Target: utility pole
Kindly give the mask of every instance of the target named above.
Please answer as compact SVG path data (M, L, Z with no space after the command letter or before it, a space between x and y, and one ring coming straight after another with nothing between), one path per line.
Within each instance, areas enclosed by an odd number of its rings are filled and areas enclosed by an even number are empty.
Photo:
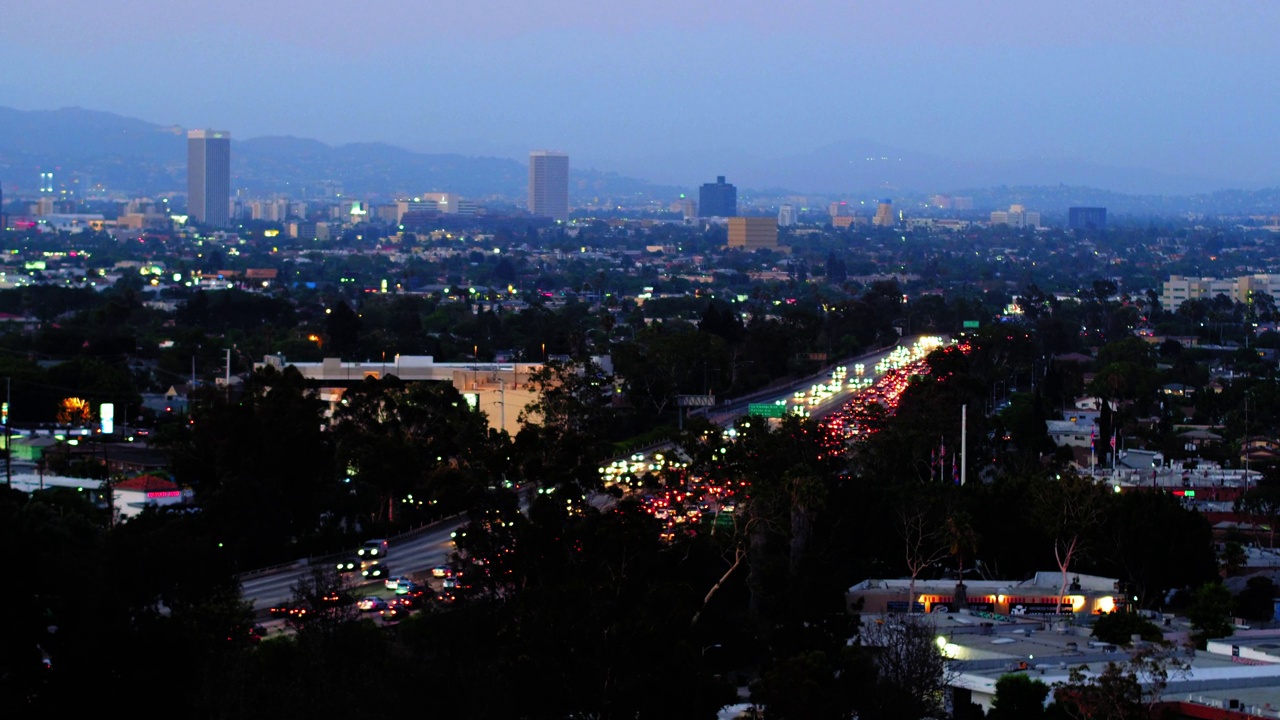
M504 431L506 430L505 425L505 379L499 378L500 390L500 397L499 404L501 409L500 412L500 428Z
M1244 478L1244 489L1246 493L1249 491L1250 477L1249 473L1250 469L1250 449L1249 426L1248 416L1249 406L1249 392L1247 389L1244 394L1244 439L1242 445L1242 449L1244 456L1244 465L1245 469Z
M11 378L6 377L6 399L4 405L4 409L5 449L6 471L6 484L9 489L12 489L11 446L12 435L11 435L9 419L9 412L11 397Z
M960 485L963 486L966 481L966 477L967 465L966 461L967 457L967 405L962 405L962 426L961 431L960 466ZM962 583L964 578L961 578Z

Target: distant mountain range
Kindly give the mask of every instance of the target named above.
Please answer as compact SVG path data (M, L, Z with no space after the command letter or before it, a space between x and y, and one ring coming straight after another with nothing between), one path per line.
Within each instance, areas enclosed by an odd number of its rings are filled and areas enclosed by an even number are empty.
M731 149L712 149L698 155L678 154L608 162L608 166L628 174L671 183L686 177L713 179L715 175L725 175L729 181L746 188L788 188L799 193L846 193L864 190L886 193L937 193L968 187L990 187L1006 185L1068 185L1102 187L1118 193L1190 194L1230 187L1231 183L1220 179L1190 175L1172 175L1144 169L1049 158L1033 158L1016 161L988 160L962 160L892 147L868 140L849 140L786 156L766 158ZM706 171L709 161L714 172Z
M650 198L667 202L722 174L740 188L740 197L808 195L815 204L829 198L891 198L911 204L936 193L972 196L976 210L1000 208L1016 201L1048 213L1063 212L1068 205L1103 205L1115 213L1146 214L1189 213L1272 213L1280 211L1280 193L1277 189L1202 191L1227 184L1212 178L1168 175L1141 169L1042 159L1021 162L959 161L858 140L838 143L785 157L768 159L730 150L623 161L574 159L570 192L575 201ZM297 137L237 138L232 127L233 186L255 196L283 193L296 197L314 197L335 184L348 196L382 198L432 191L451 191L479 200L524 198L528 167L518 159L418 152L378 142L336 146ZM36 193L39 171L52 169L59 183L75 178L128 194L183 193L186 186L186 129L80 108L28 112L0 106L0 179L7 197ZM616 168L618 172L591 170L591 166Z
M322 186L336 183L347 195L392 197L434 191L452 191L475 199L524 197L527 188L528 166L510 158L470 157L457 154L425 154L382 143L358 143L334 147L315 140L287 137L237 138L231 130L233 186L254 195L287 193L296 197L322 193ZM75 108L46 111L22 111L0 106L0 182L11 196L36 193L40 171L54 170L56 181L65 181L75 176L114 191L148 194L186 191L186 128L163 126L104 112ZM574 168L572 193L578 198L635 196L663 193L673 197L680 191L606 172Z

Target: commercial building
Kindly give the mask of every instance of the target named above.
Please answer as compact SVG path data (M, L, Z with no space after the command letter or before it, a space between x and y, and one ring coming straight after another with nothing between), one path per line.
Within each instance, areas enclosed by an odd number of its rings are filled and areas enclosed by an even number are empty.
M887 199L881 201L878 205L877 211L871 223L878 227L891 227L895 225L896 221L893 212L891 200Z
M791 204L782 204L779 210L777 223L779 227L789 227L795 225L797 221L797 216L795 207Z
M1041 216L1039 212L1029 212L1021 204L1014 204L1006 211L997 211L990 213L990 225L1007 225L1013 228L1039 228L1041 224Z
M966 598L964 605L969 611L991 613L1009 617L1059 616L1088 615L1110 612L1124 604L1124 598L1117 593L1117 579L1072 573L1064 593L1062 572L1043 571L1026 580L965 580ZM914 598L915 610L925 613L946 614L958 610L955 580L915 580L914 585L909 578L865 580L849 588L846 598L851 607L858 604L867 613L906 612Z
M732 217L737 215L737 192L735 186L726 182L724 176L717 176L716 183L704 183L699 190L698 217Z
M474 201L464 199L458 193L444 192L429 192L421 195L421 202L434 202L438 211L444 215L461 215L470 216L476 214L477 207ZM565 182L565 191L566 215L567 213L567 165L566 163Z
M405 382L446 382L452 384L475 409L485 412L491 428L507 430L513 437L520 429L518 418L521 410L538 399L538 392L530 382L531 376L542 368L541 363L487 362L436 363L432 356L413 356L397 354L383 362L344 362L337 358L326 358L321 362L287 362L283 356L265 355L263 362L255 364L255 369L271 366L281 369L292 364L313 387L318 388L320 398L328 404L330 413L337 408L345 389L358 385L368 377L379 379L392 375Z
M733 248L749 250L767 249L778 250L777 237L777 230L778 224L776 219L765 217L730 217L728 221L728 247Z
M1255 295L1262 293L1276 297L1280 296L1280 274L1256 274L1234 278L1197 278L1174 275L1162 284L1161 305L1166 312L1174 312L1185 301L1199 299L1212 299L1222 294L1233 302L1250 303Z
M569 157L566 153L547 151L535 151L530 153L529 171L528 208L530 213L537 216L549 217L561 221L569 220L568 186L569 168Z
M308 221L290 222L287 228L289 237L306 240L326 240L330 239L330 229L328 224L323 222Z
M698 218L698 213L697 202L691 199L682 197L676 204L676 208L684 220L692 220Z
M1079 230L1104 230L1107 220L1105 207L1069 207L1068 212L1068 228Z
M188 213L196 222L214 227L227 227L230 223L230 136L228 132L211 130L190 130L188 134Z

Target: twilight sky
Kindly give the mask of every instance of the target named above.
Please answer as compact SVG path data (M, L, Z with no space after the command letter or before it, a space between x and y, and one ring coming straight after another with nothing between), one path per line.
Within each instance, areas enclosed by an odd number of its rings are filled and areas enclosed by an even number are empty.
M1067 2L916 0L798 0L770 3L748 0L654 0L633 4L578 0L363 0L230 0L203 4L177 0L6 0L0 19L0 105L39 110L76 105L167 124L228 129L236 136L295 135L331 142L385 141L423 150L526 157L529 148L565 149L579 164L622 170L661 181L671 160L740 153L764 159L803 154L830 143L860 138L909 151L966 159L1054 159L1143 168L1220 180L1222 188L1280 183L1280 148L1275 131L1280 112L1280 3L1263 0L1074 0Z

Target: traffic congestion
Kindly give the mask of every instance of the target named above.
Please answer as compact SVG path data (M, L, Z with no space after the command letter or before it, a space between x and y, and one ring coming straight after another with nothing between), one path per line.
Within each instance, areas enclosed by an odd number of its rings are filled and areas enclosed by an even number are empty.
M624 494L638 498L642 506L661 523L661 539L672 542L683 535L733 530L737 512L750 490L747 481L693 472L689 459L678 447L659 451L635 453L626 458L616 459L598 468L605 488L618 487ZM843 448L875 429L874 417L893 413L912 378L929 374L927 355L940 348L954 346L967 353L967 347L934 335L917 339L912 345L897 347L873 364L839 365L832 369L828 379L769 404L786 409L782 414L815 419L829 437L831 446ZM731 425L720 430L722 444L735 443L739 429Z
M498 542L494 562L467 552L462 543L466 530L461 527L448 534L446 557L433 567L409 574L392 573L388 564L389 545L386 539L370 539L350 557L337 560L333 565L344 589L328 590L309 601L292 598L269 606L266 627L287 628L316 613L357 611L393 624L421 609L451 605L471 591L473 578L464 578L464 573L485 575L502 571L505 544ZM787 415L814 420L825 436L825 452L839 453L876 428L876 418L893 413L912 379L930 373L926 357L936 349L953 346L964 353L969 348L938 337L921 337L909 346L898 346L874 362L832 367L828 378L769 403L752 405L779 409L774 417L747 416L709 433L707 445L723 455L755 421L777 424ZM667 543L702 533L733 533L751 489L749 483L729 472L699 471L684 450L673 445L660 450L634 453L598 467L604 493L598 510L609 504L615 494L633 498L660 523L660 538ZM508 525L498 510L488 511L495 516L473 519L490 530Z

